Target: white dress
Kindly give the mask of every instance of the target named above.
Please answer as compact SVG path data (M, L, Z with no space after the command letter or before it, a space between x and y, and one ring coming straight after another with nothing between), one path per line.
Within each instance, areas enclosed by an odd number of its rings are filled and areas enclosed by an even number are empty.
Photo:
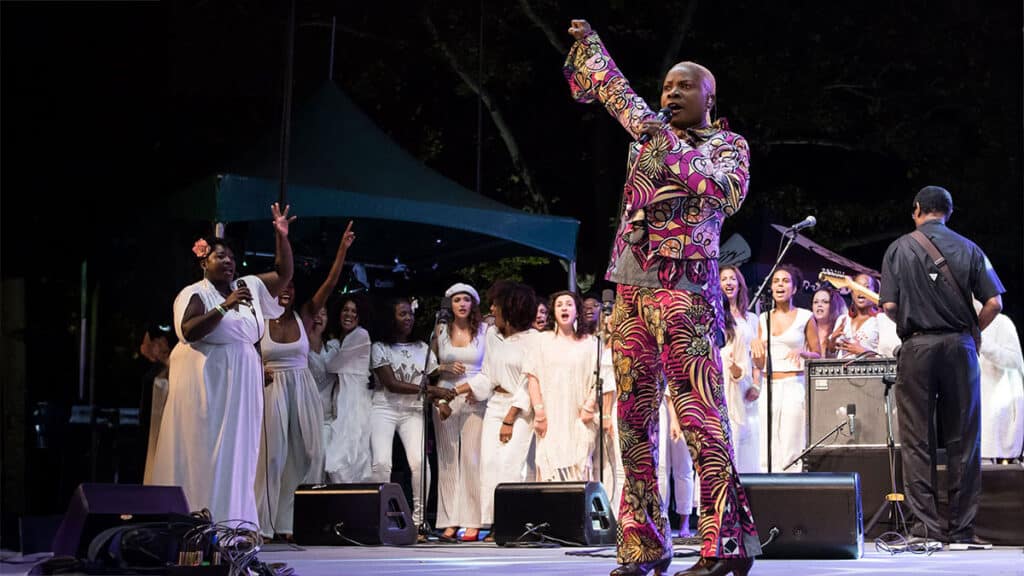
M590 480L597 427L595 406L595 420L585 425L580 418L582 407L595 399L597 359L597 339L589 335L581 339L558 336L556 332L547 332L533 336L533 345L522 370L538 380L547 419L547 431L544 437L536 437L536 463L539 481L554 482Z
M303 483L318 483L322 480L323 460L322 431L322 410L318 389L308 363L309 344L300 314L293 312L299 331L299 340L282 344L271 339L269 329L262 337L261 346L265 369L272 372L272 382L264 388L264 437L261 447L255 487L262 535L270 537L275 533L292 534L295 489Z
M325 467L328 478L332 483L352 483L367 482L371 480L370 426L371 411L370 364L371 341L366 329L357 326L340 342L332 340L332 353L326 363L326 369L337 376L338 389L334 397L336 418L331 422L331 433L326 449L326 462Z
M316 383L319 394L322 411L321 444L325 452L332 439L332 425L336 415L336 402L338 378L336 374L329 372L326 365L339 346L338 341L333 339L323 343L320 352L309 349L308 363L310 371ZM326 474L322 473L321 480L326 480Z
M878 315L871 316L864 321L858 329L854 330L853 325L853 319L848 313L840 315L837 319L832 329L834 331L842 328L842 336L851 341L855 341L868 350L878 352L880 340L880 330L879 326ZM844 350L839 350L837 354L837 358L852 358L857 355Z
M263 414L263 367L255 346L265 328L265 317L278 317L283 311L257 276L245 276L244 280L254 296L251 307L241 306L226 313L212 332L196 342L187 342L181 329L184 314L192 295L198 295L206 312L223 303L224 297L205 279L183 289L174 301L174 324L179 341L170 354L168 394L161 422L150 484L182 486L191 510L210 509L214 521L245 521L257 525L258 519L254 490Z
M468 380L474 397L487 403L482 426L481 451L481 523L485 528L493 523L494 507L494 490L500 482L522 482L526 481L527 459L533 435L531 407L526 384L527 378L523 368L525 357L537 332L532 329L504 337L496 327L490 327L487 332L485 356L481 372ZM500 433L502 422L513 405L520 410L514 422L511 440L501 444Z
M803 359L794 362L786 357L792 350L806 350L805 324L814 316L808 309L796 308L796 316L792 324L780 335L772 335L771 358L773 372L800 372L796 375L783 378L775 377L772 384L772 456L771 471L778 474L804 450L807 444L806 411L806 390ZM760 469L767 471L767 445L768 433L767 429L768 391L762 387L761 397L765 400L758 403L761 422L761 440ZM762 337L766 334L765 312L759 316L759 324ZM802 462L798 462L784 472L802 472Z
M465 395L460 395L450 402L451 415L443 421L436 409L433 416L437 444L438 488L437 523L438 528L456 527L481 528L480 474L481 432L486 402L469 403ZM442 372L437 385L451 389L480 372L485 352L487 324L481 323L477 334L467 346L457 347L452 344L447 325L442 325L437 339L439 363L461 362L465 367L466 373L457 377Z
M757 316L749 311L743 319L736 319L735 336L721 349L722 369L725 385L725 393L737 472L752 473L760 471L760 436L759 399L752 402L746 401L746 395L753 384L751 349L751 343L757 336ZM732 376L730 368L733 362L741 368L741 374L737 379Z
M1024 360L1017 331L1011 319L1000 313L982 333L982 345L980 351L981 383L981 457L986 458L1016 458L1021 455L1024 442Z

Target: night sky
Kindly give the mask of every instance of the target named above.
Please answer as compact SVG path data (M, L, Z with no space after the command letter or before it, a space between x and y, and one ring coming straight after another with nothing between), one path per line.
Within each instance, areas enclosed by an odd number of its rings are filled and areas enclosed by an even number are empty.
M569 18L589 18L638 92L655 102L664 70L679 59L701 61L717 75L719 110L752 145L750 197L738 216L729 220L725 235L816 215L820 224L807 236L877 270L886 244L911 229L910 206L916 189L931 183L950 189L957 209L949 225L983 247L1006 286L1005 309L1021 327L1024 249L1022 194L1022 11L1021 2L659 2L522 0L515 2L336 2L296 0L293 101L297 107L328 79L332 17L337 18L332 79L405 149L465 188L476 189L478 117L482 136L480 181L483 194L513 206L580 219L579 272L602 274L624 170L627 136L599 106L572 103L561 75ZM173 192L226 166L258 137L280 130L288 2L208 1L178 2L2 2L2 273L5 283L23 281L27 373L28 401L70 402L76 393L80 271L87 259L90 288L98 289L97 384L109 405L129 403L138 390L130 377L133 353L145 322L169 319L172 296L196 277L187 250L210 223L167 219L163 207ZM489 109L478 116L478 97L456 72L455 65L484 88L522 154L521 168L514 165ZM565 284L555 262L528 276L544 293ZM340 228L298 248L299 255L316 257L332 253ZM378 223L356 224L360 243L395 231ZM420 276L431 290L452 280L451 269ZM523 183L526 171L534 185L532 196Z

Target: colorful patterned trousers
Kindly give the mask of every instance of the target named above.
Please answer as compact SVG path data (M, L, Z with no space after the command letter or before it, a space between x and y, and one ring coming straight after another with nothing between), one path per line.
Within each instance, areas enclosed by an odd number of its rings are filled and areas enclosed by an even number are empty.
M702 295L686 291L619 285L612 317L612 348L617 386L619 438L626 481L619 510L617 559L620 564L653 561L671 554L672 542L669 521L662 513L657 479L658 457L658 407L667 384L700 480L701 499L699 525L702 557L742 557L759 555L761 550L749 505L736 473L723 392L719 351L714 343L715 309Z

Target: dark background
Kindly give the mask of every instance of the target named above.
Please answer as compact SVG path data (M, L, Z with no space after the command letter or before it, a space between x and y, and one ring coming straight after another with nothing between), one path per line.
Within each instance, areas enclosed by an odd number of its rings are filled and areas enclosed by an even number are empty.
M579 273L602 275L624 171L626 134L599 106L572 103L561 74L570 17L588 17L639 93L656 103L664 70L681 59L700 61L717 74L719 113L752 144L752 176L749 199L725 231L760 230L769 223L794 223L813 213L820 223L807 236L876 270L887 243L911 229L910 208L914 192L926 183L948 187L957 207L949 226L976 241L986 251L1007 288L1005 311L1021 325L1022 253L1022 8L1020 2L837 2L833 3L556 1L393 3L296 0L293 99L297 107L328 79L332 16L337 18L332 77L397 143L448 178L484 194L518 208L579 218ZM229 1L0 3L2 71L2 240L4 397L3 527L19 514L61 512L75 483L91 476L89 429L63 424L78 395L79 326L83 261L94 322L89 369L100 405L136 406L140 397L138 346L146 322L169 321L171 301L179 289L198 278L188 248L210 223L167 219L162 208L169 194L223 167L259 136L281 129L288 2ZM107 430L99 436L97 480L138 481L145 435ZM522 272L543 294L565 286L562 268L551 260ZM452 281L456 271L441 267L399 286L426 294ZM296 247L299 256L329 258L341 229ZM358 261L362 244L402 228L356 223L360 236L349 257ZM478 109L480 92L493 106ZM247 225L230 230L244 239Z

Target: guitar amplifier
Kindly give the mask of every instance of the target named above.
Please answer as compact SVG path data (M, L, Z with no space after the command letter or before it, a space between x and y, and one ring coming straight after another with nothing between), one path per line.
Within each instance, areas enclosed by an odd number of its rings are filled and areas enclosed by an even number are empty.
M826 445L886 446L887 442L887 428L883 377L895 378L897 365L896 358L874 358L857 360L825 359L808 361L806 366L808 433L808 442L815 442L841 422L847 421L847 414L851 406L855 409L855 433L851 435L845 427L832 441L825 441ZM899 446L898 415L894 396L890 393L893 436Z

